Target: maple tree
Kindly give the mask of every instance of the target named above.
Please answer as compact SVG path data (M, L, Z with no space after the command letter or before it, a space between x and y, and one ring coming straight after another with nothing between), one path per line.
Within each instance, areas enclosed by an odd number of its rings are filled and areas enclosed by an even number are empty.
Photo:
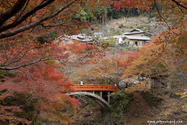
M106 50L102 55L104 56L96 56L92 57L86 65L83 66L85 67L80 68L72 74L73 77L69 79L77 83L82 80L86 84L116 84L118 85L119 80L120 82L120 78L122 75L127 66L129 66L132 60L137 57L136 51L117 52L117 50Z
M48 0L40 0L36 1L24 0L6 0L1 2L0 13L1 11L0 20L0 54L1 58L0 62L1 80L0 89L1 111L0 109L1 122L5 122L5 124L17 124L21 123L30 124L37 121L32 119L16 115L24 111L23 108L23 104L15 103L17 104L10 104L5 100L8 98L14 98L14 93L16 92L30 97L31 100L36 100L33 113L36 117L40 117L54 123L56 120L64 124L72 123L73 121L61 114L63 109L71 110L75 110L78 105L76 100L64 94L66 92L70 91L72 85L62 73L57 70L61 68L61 65L65 65L69 59L69 54L65 52L66 48L60 48L58 44L52 43L50 39L46 36L47 32L57 30L59 34L66 33L75 33L81 28L89 26L83 22L78 21L73 19L75 14L81 9L75 5L78 4L84 5L85 1L78 0L72 1ZM90 1L85 2L93 8L95 3Z
M65 125L66 121L72 123L72 121L65 117L59 112L63 109L75 110L78 105L76 101L63 93L71 91L71 86L73 86L63 74L63 73L57 70L62 65L53 60L59 60L59 62L64 63L68 57L68 54L63 53L64 49L58 48L56 44L51 44L41 48L36 48L31 41L30 45L28 41L23 47L23 43L19 46L19 44L10 44L11 42L10 40L7 44L3 44L1 51L1 57L5 60L1 60L1 71L6 71L3 76L4 80L0 85L1 90L1 98L2 104L0 112L2 120L6 120L10 124L16 124L20 122L27 123L27 124L32 123L25 119L17 117L14 113L22 111L22 105L18 105L14 104L9 105L4 99L9 98L13 98L15 92L20 93L26 95L30 95L30 100L37 100L35 106L35 111L33 112L37 117L42 116L43 119L47 119L48 121L55 122L55 120L58 120ZM20 51L16 50L19 48Z
M148 77L151 75L156 75L160 73L166 72L170 76L168 80L168 84L179 82L181 85L186 83L186 80L183 78L186 77L186 69L187 71L186 64L186 50L182 47L186 47L186 43L182 41L186 39L185 33L186 35L186 29L181 32L178 28L177 31L175 28L174 32L169 31L169 30L152 37L152 42L148 44L146 44L141 48L139 49L138 54L138 58L132 61L131 66L127 67L122 77L123 78L130 77L136 75L144 77ZM178 34L179 32L183 33L179 36Z
M74 0L60 1L62 0L40 0L36 1L24 0L16 0L18 1L11 0L7 0L5 1L1 1L1 5L0 10L1 13L0 18L1 18L0 23L0 39L12 36L17 34L21 35L24 31L28 30L24 34L33 32L37 30L38 34L45 31L57 29L64 29L58 32L65 32L70 31L68 32L76 31L83 26L87 26L85 25L79 25L84 22L81 22L73 19L73 18L77 12L81 9L80 7L76 6L77 4L84 5L86 4L93 7L95 3L91 3L90 1ZM71 30L72 27L75 30ZM50 29L53 28L54 26L54 29Z
M156 73L158 73L162 72L163 69L164 71L165 64L163 62L159 62L160 57L157 55L150 56L152 55L150 54L154 54L154 52L155 52L159 53L163 51L161 50L159 51L160 47L161 49L162 44L160 45L156 45L155 43L145 44L142 48L139 48L138 54L138 58L134 60L133 61L130 67L129 66L123 75L122 78L123 78L135 75L146 76Z
M72 42L66 43L63 40L64 38L60 39L55 41L58 42L59 42L59 47L62 48L66 48L66 54L69 54L68 60L70 61L66 62L66 66L63 68L64 74L66 74L72 83L78 83L82 80L86 78L87 77L83 78L81 74L82 74L81 72L82 68L87 66L92 60L97 58L99 59L105 56L105 50L107 45L106 45L102 43L101 44L96 41L92 41L95 42L94 44L90 45L86 43L82 43L79 41L73 40Z

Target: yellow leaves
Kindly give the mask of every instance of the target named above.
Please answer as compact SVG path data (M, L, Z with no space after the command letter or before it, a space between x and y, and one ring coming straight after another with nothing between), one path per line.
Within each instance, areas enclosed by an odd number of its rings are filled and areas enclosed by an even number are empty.
M147 85L147 81L145 81L140 84L134 84L131 86L125 89L125 92L128 93L132 93L136 91L142 92L140 91L147 91L148 90Z
M187 112L187 104L182 106L182 110L185 112Z
M187 100L187 90L186 88L184 92L175 93L176 95L180 95L182 99ZM182 106L182 110L185 112L187 112L187 102L186 104Z
M187 89L185 89L185 92L181 93L180 94L182 99L187 100Z
M154 38L152 38L156 40L156 42L152 42L140 48L138 54L138 58L133 60L130 66L128 66L123 75L121 78L122 79L126 77L137 75L142 75L146 76L152 74L154 74L154 71L157 70L159 72L169 64L169 61L164 56L162 50L166 50L168 46L165 46L165 44L158 41L157 40L159 39Z

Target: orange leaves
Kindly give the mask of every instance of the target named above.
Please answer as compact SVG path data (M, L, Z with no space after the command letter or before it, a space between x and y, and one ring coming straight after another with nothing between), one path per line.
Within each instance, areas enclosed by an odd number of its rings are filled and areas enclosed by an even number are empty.
M165 67L160 67L160 60L158 59L162 59L165 63L166 60L163 58L162 57L161 52L162 54L162 50L159 50L162 45L163 44L157 45L153 42L144 46L139 49L137 58L131 61L131 65L128 67L127 68L123 75L121 79L125 78L126 77L137 75L141 75L146 76L153 73L156 70L163 70L164 68Z
M179 79L183 81L183 82L187 81L182 77L186 76L186 60L184 55L183 54L187 55L186 51L183 50L182 46L186 46L186 43L182 40L186 39L182 33L186 33L186 30L182 29L178 29L171 31L169 30L159 34L153 37L152 42L146 45L139 49L138 56L138 58L132 61L132 65L128 67L127 68L124 73L122 77L122 79L126 77L133 76L133 75L148 76L148 77L153 74L156 74L161 73L167 71L171 76L169 79L176 80L176 81ZM181 76L178 74L182 74ZM168 84L170 81L168 80Z
M137 91L142 92L143 91L145 91L143 92L148 91L147 85L147 81L145 81L140 84L134 84L125 89L125 92L128 93L133 93Z

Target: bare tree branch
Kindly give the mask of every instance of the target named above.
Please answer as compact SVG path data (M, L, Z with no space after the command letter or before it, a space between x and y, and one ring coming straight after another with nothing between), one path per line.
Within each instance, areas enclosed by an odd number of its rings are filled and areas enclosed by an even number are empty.
M12 24L14 24L21 16L25 10L30 0L28 0L25 6L22 11L19 15L14 21Z
M61 26L65 25L62 23L58 23L60 24L48 25L41 24L41 26L46 28L47 27L52 27Z
M179 6L185 9L187 9L187 7L184 6L175 0L171 0L174 2Z
M0 39L12 36L17 34L18 33L19 33L34 27L40 24L40 23L45 21L51 18L52 18L57 15L68 7L74 3L75 3L75 1L71 1L71 2L67 4L58 10L54 13L45 17L42 18L32 23L19 28L11 31L1 33L0 35Z
M0 15L0 25L1 27L4 23L5 22L10 18L21 10L25 4L27 0L17 0L17 1L12 8L11 8L5 12L1 14Z
M10 70L21 69L19 68L24 67L32 65L37 63L41 61L45 61L50 59L51 58L47 58L47 59L43 57L44 58L41 58L35 61L31 62L27 64L19 65L21 66L11 67L0 67L0 70L6 70L6 71Z
M43 3L38 5L34 8L29 11L22 16L16 21L13 22L13 23L5 25L1 27L0 28L0 32L2 32L14 27L15 27L23 22L23 21L34 13L41 9L45 7L55 1L53 0L47 0Z
M175 33L166 21L162 16L156 4L156 1L154 0L154 6L155 6L160 18L164 21L167 26L169 30L170 31L171 31L177 35L177 33Z

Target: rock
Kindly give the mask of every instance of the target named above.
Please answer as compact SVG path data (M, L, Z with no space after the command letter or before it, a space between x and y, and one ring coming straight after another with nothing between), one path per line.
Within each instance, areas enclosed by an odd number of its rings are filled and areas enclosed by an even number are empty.
M83 117L81 116L78 118L81 119Z

